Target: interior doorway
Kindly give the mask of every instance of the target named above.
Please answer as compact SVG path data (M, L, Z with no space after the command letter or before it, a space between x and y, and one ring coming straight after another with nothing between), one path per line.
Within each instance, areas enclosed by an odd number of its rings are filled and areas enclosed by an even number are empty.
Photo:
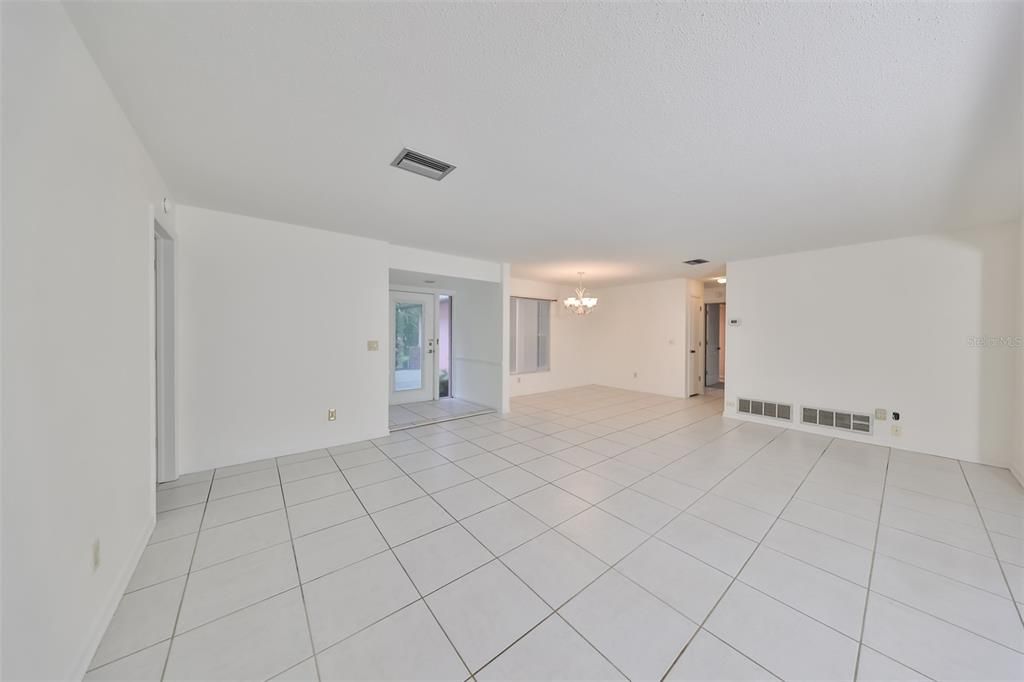
M158 483L172 481L178 478L175 445L175 427L174 308L174 242L170 234L158 222L154 220L154 320L155 432L156 478Z
M453 315L452 296L447 294L438 294L437 334L438 398L453 398L452 383L453 360L452 353L452 331Z
M705 368L704 385L708 388L724 388L725 368L725 338L726 316L725 303L705 303Z

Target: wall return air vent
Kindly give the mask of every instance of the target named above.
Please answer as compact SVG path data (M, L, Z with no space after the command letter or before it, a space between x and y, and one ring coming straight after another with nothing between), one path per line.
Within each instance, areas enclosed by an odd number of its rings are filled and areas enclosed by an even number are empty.
M439 181L448 175L455 167L454 165L432 158L409 149L405 147L390 165L431 179Z
M805 424L834 428L854 432L869 434L873 432L872 417L868 414L863 414L847 411L809 407L803 407L801 413L801 421Z
M738 413L747 414L772 418L788 421L792 420L792 405L768 401L743 398L738 398Z

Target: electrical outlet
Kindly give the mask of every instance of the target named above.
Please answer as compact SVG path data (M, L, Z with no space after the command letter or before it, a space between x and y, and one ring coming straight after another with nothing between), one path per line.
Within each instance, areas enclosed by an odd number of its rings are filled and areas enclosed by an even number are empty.
M376 340L367 340L367 351L379 351L379 342Z
M328 421L336 421L336 409L334 408L329 408L328 413Z
M891 427L891 434L898 437L902 435L902 424L893 423Z
M96 538L92 544L92 567L94 573L99 569L101 562L101 546L99 538Z

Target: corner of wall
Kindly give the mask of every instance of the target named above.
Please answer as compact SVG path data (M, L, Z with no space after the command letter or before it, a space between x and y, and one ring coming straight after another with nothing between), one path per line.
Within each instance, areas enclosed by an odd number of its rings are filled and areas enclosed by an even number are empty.
M82 653L78 656L67 677L70 680L80 680L84 678L90 664L130 582L155 527L155 513L150 515L149 520L107 594L104 601L103 609L98 613L89 629Z

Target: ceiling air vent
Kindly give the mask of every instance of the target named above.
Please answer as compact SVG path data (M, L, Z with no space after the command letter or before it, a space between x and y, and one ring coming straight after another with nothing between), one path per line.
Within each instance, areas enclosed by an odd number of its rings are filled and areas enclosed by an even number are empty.
M439 181L455 169L454 165L432 158L409 149L405 147L390 165L404 170Z
M868 434L872 434L872 419L870 415L856 413L849 411L807 407L803 407L801 411L802 417L801 421L805 424L829 427L843 430Z
M684 261L685 264L693 266L709 263L708 259L699 258Z
M792 406L791 405L767 401L742 398L738 398L738 412L742 414L747 414L791 421Z

